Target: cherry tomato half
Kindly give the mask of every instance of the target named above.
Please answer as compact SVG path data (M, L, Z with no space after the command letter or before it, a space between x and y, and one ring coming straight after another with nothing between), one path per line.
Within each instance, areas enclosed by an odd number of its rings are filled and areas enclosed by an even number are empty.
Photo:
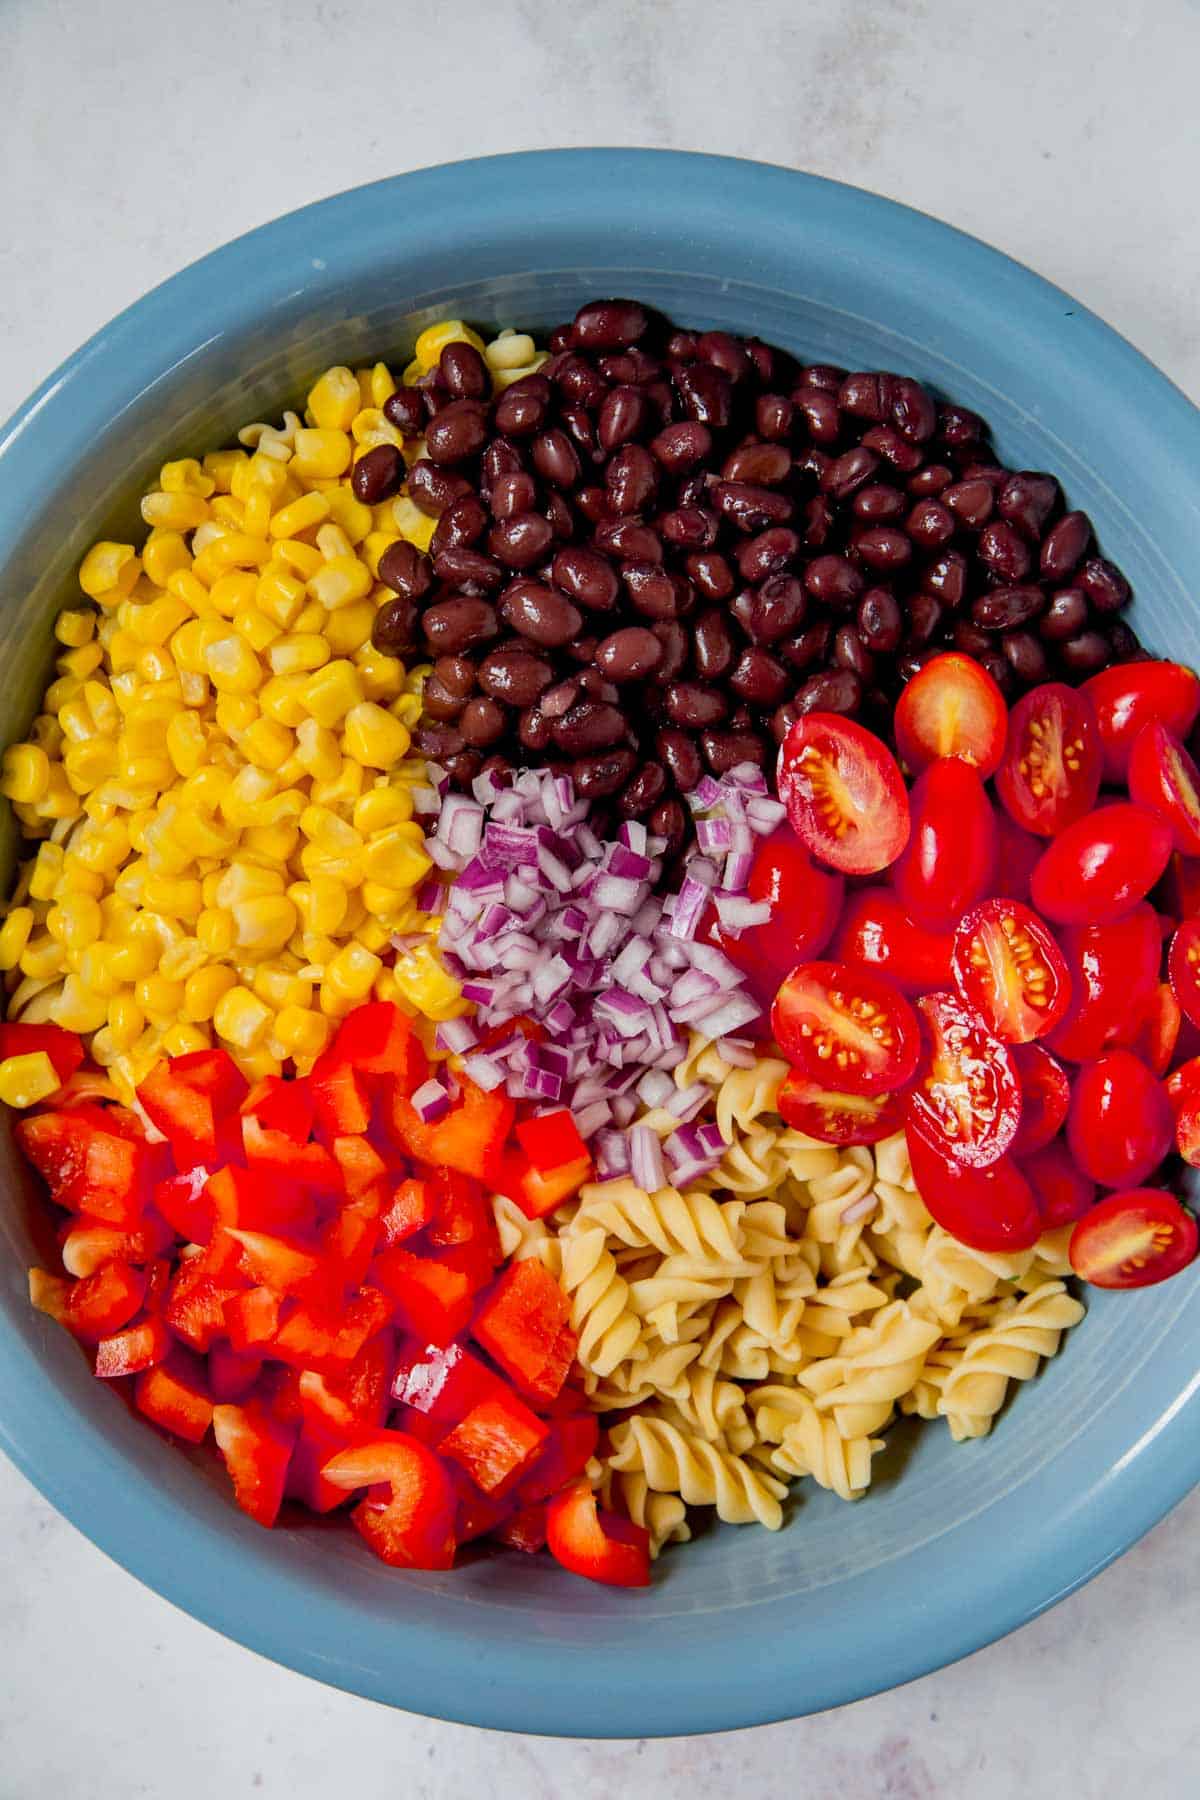
M1058 1061L1037 1043L1012 1045L1012 1053L1022 1093L1021 1121L1012 1146L1014 1155L1023 1158L1044 1147L1055 1137L1066 1119L1070 1100L1070 1086L1066 1072Z
M955 758L975 766L985 780L996 771L1004 751L1007 717L1004 698L995 680L978 661L955 651L934 656L908 681L895 707L894 726L897 748L904 763L915 774L938 759Z
M1167 966L1169 982L1181 1009L1192 1023L1200 1025L1200 920L1193 919L1181 924L1171 940Z
M1033 870L1045 847L1043 840L1018 826L1003 806L993 806L997 830L997 854L992 889L997 896L1013 898L1028 903Z
M1011 1052L958 995L946 992L925 996L916 1002L928 1032L929 1051L909 1100L909 1124L942 1155L979 1169L995 1162L1011 1147L1021 1118L1021 1090Z
M1172 1073L1165 1085L1173 1116L1176 1146L1181 1157L1192 1166L1200 1168L1200 1057L1189 1060Z
M1170 1194L1158 1189L1138 1187L1113 1194L1091 1209L1072 1231L1068 1253L1072 1267L1079 1276L1100 1288L1136 1288L1166 1280L1193 1260L1200 1239L1195 1218Z
M1055 922L1096 924L1112 921L1129 912L1152 888L1166 868L1172 844L1170 827L1142 807L1120 802L1099 808L1063 830L1046 849L1032 873L1031 896L1037 909Z
M1100 787L1101 744L1093 706L1086 695L1061 683L1048 683L1031 690L1015 706L1010 718L1006 752L996 776L996 790L1011 818L1027 831L1050 837L1092 810Z
M909 803L901 771L886 744L863 727L837 714L813 711L794 721L780 750L777 786L794 830L818 860L847 874L872 874L887 868L904 849L910 830Z
M1047 1038L1048 1047L1058 1056L1074 1062L1091 1060L1120 1038L1135 1035L1153 995L1161 960L1161 937L1157 916L1150 905L1141 903L1123 918L1106 925L1064 927L1058 935L1071 978L1071 1001L1063 1018Z
M906 1135L915 1184L934 1221L959 1241L977 1250L1007 1252L1030 1248L1040 1236L1043 1228L1034 1191L1012 1158L1006 1155L987 1168L966 1167L943 1154L909 1124Z
M722 929L714 911L703 934L741 970L750 991L766 1013L783 978L796 964L821 954L833 936L843 909L844 879L818 867L790 827L785 823L757 844L747 888L747 899L772 904L771 919L739 934Z
M1156 983L1136 1032L1131 1035L1120 1033L1113 1042L1129 1047L1160 1079L1165 1076L1173 1060L1183 1021L1182 1011L1169 982Z
M997 832L994 815L978 772L966 763L946 758L929 766L914 785L912 796L912 830L908 845L892 872L892 883L905 909L922 924L935 931L955 928L962 914L989 890L995 866Z
M1073 1084L1067 1126L1068 1143L1078 1165L1097 1182L1110 1188L1138 1184L1156 1168L1172 1145L1172 1114L1165 1087L1129 1049L1114 1049L1080 1069Z
M1046 1034L1062 1018L1070 999L1070 977L1062 952L1044 923L1029 908L1014 900L990 899L965 913L955 935L953 966L955 983L964 1000L973 1007L1000 1039L1008 1043L1026 1043Z
M1143 727L1134 741L1129 758L1128 785L1131 799L1163 819L1171 827L1175 850L1189 857L1200 856L1200 770L1177 737L1159 722L1154 721Z
M812 960L794 968L779 989L771 1014L772 1029L784 1055L806 1079L850 1093L870 1094L893 1091L907 1084L915 1071L920 1051L920 1032L914 1011L895 986L860 965Z
M1200 858L1189 858L1173 853L1163 882L1164 904L1176 920L1183 921L1200 916Z
M1053 1141L1032 1155L1020 1160L1020 1168L1036 1194L1043 1230L1052 1230L1081 1218L1096 1201L1096 1185L1079 1167L1062 1141Z
M931 932L909 918L892 889L872 886L849 895L833 947L838 960L863 963L889 978L906 993L919 993L947 987L952 982L951 963L953 936L948 932Z
M1083 683L1080 691L1088 696L1094 707L1103 750L1103 775L1108 782L1124 781L1133 744L1145 724L1157 720L1181 739L1186 739L1200 711L1200 680L1193 671L1175 662L1150 660L1117 665L1099 672Z
M902 1092L865 1095L840 1092L810 1081L793 1068L786 1077L779 1091L777 1107L781 1117L788 1126L823 1142L845 1147L876 1143L900 1130L904 1124L906 1097Z

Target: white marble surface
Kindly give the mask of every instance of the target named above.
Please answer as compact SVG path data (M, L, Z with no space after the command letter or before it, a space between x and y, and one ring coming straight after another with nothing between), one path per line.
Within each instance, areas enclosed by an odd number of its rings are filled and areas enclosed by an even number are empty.
M73 6L66 0L0 0L0 418L79 340L153 283L226 238L306 201L366 179L462 155L554 144L641 143L751 155L847 179L914 203L985 237L1076 292L1200 398L1200 237L1195 228L1194 74L1200 49L1197 0L1103 9L1083 0L741 0L735 7L712 0L465 0L435 9L382 0L123 0L120 6ZM1119 1565L1047 1617L963 1664L896 1692L817 1719L714 1739L616 1746L508 1738L388 1712L276 1670L183 1617L117 1570L0 1463L0 1800L327 1795L606 1800L611 1794L712 1796L799 1786L811 1800L1003 1800L1015 1794L1121 1800L1135 1791L1177 1800L1200 1789L1200 1718L1193 1697L1200 1615L1200 1496L1194 1496Z

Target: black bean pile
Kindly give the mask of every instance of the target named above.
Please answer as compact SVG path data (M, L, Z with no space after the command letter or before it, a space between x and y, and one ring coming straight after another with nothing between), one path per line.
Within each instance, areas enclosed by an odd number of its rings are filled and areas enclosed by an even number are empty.
M1069 509L1053 476L998 466L978 415L934 398L911 377L802 364L756 339L677 330L632 300L594 301L550 335L550 361L494 398L484 359L467 343L448 344L431 374L390 396L384 412L406 436L424 435L429 453L407 472L407 493L436 524L428 556L402 541L385 551L378 574L396 596L378 611L373 641L388 653L424 652L434 660L417 745L464 787L484 768L548 762L569 768L579 789L680 844L687 826L680 800L702 777L747 761L766 766L793 718L815 707L856 716L888 736L895 697L905 681L938 650L953 646L980 661L1009 695L1051 677L1074 681L1141 651L1119 616L1131 593L1120 571L1096 552L1089 518ZM406 473L400 452L385 444L356 463L353 488L370 505L399 492Z

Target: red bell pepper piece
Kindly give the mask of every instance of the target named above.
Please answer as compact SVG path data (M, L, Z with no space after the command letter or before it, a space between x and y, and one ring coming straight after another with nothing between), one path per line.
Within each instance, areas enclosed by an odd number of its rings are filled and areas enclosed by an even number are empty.
M270 1344L279 1330L280 1297L265 1287L257 1287L230 1296L224 1303L224 1322L233 1350L244 1356Z
M43 1053L48 1056L61 1083L65 1083L84 1062L84 1046L79 1036L55 1024L0 1023L0 1061L16 1056Z
M335 1137L329 1147L340 1172L347 1197L354 1198L386 1182L388 1174L387 1166L379 1153L365 1136L351 1134Z
M216 1219L215 1207L205 1191L211 1172L206 1165L201 1164L157 1184L154 1190L154 1205L176 1234L187 1242L205 1244L210 1240Z
M456 1491L457 1503L455 1535L459 1545L496 1532L511 1515L512 1503L511 1498L483 1493L455 1463L449 1463L445 1466Z
M357 1008L342 1021L330 1054L366 1075L396 1075L409 1094L421 1085L428 1076L428 1062L410 1019L390 1001L376 1001Z
M533 1167L543 1174L548 1174L573 1163L590 1160L589 1152L570 1111L565 1108L519 1121L515 1127L515 1136Z
M394 1349L391 1332L383 1331L370 1338L339 1374L322 1374L312 1370L300 1371L299 1389L302 1412L305 1419L318 1419L347 1435L364 1426L378 1428L384 1424L389 1409Z
M368 1497L351 1514L354 1524L375 1554L392 1566L446 1570L454 1564L456 1497L452 1481L437 1455L414 1438L401 1432L381 1431L362 1444L339 1452L323 1467L324 1478L339 1488L352 1489L387 1484L391 1497L384 1503Z
M383 1198L378 1192L367 1191L349 1202L322 1227L320 1235L321 1252L329 1281L340 1289L356 1288L364 1281L380 1235L379 1217Z
M352 1063L339 1058L332 1052L326 1052L314 1065L308 1077L315 1106L318 1133L326 1140L348 1135L366 1133L371 1123L371 1109L365 1078Z
M548 1421L549 1435L536 1459L524 1472L518 1485L518 1493L523 1502L534 1502L547 1499L582 1473L591 1457L595 1454L599 1438L599 1421L594 1413L575 1413Z
M276 1363L269 1363L265 1370L256 1396L273 1416L283 1424L299 1428L304 1416L299 1388L301 1370Z
M340 1169L328 1150L322 1144L312 1143L298 1145L286 1133L268 1129L251 1113L242 1118L242 1136L246 1157L251 1169L271 1180L299 1186L316 1193L337 1194L343 1190Z
M372 1278L399 1304L401 1323L425 1343L448 1344L465 1330L472 1312L474 1289L467 1275L433 1260L416 1257L401 1245L395 1245L377 1255L372 1266Z
M49 1185L54 1201L68 1210L87 1213L105 1223L132 1229L138 1225L147 1199L147 1177L150 1164L144 1139L131 1135L119 1111L89 1104L58 1112L52 1110L21 1118L16 1125L16 1137L25 1155Z
M249 1092L240 1109L243 1114L253 1114L265 1129L283 1134L299 1145L306 1143L311 1135L315 1114L313 1099L306 1077L287 1079L276 1076L268 1076L261 1079Z
M281 1321L269 1350L271 1356L300 1368L337 1369L353 1360L373 1336L391 1322L393 1309L390 1300L376 1288L365 1286L338 1313L300 1300L288 1300L281 1315Z
M188 1169L200 1162L218 1160L217 1122L212 1096L175 1075L171 1061L163 1060L155 1065L137 1089L138 1098L151 1122L167 1136L177 1168Z
M399 1081L393 1083L389 1099L389 1118L398 1143L413 1159L428 1165L450 1169L487 1181L494 1172L511 1129L515 1112L514 1102L500 1089L487 1093L468 1080L463 1080L461 1097L446 1115L432 1124L422 1120L413 1107L408 1094Z
M437 1197L432 1181L413 1178L403 1181L395 1190L380 1219L380 1241L386 1247L402 1242L430 1224L435 1216Z
M168 1059L174 1077L210 1097L217 1117L235 1113L248 1095L249 1084L229 1053L221 1048L209 1048Z
M179 1345L170 1350L165 1360L138 1375L134 1384L134 1405L153 1423L190 1443L201 1443L212 1423L213 1404L208 1392L202 1363Z
M94 1274L75 1282L67 1292L65 1323L74 1334L86 1340L96 1341L109 1336L130 1321L142 1306L146 1288L146 1273L120 1261L105 1265Z
M431 1344L419 1351L409 1349L401 1354L392 1388L394 1398L437 1422L443 1435L477 1405L505 1393L507 1389L504 1381L460 1343L455 1342L443 1347Z
M100 1340L97 1346L95 1369L97 1377L108 1379L140 1373L163 1361L171 1347L171 1337L161 1317L156 1315L144 1319Z
M361 1287L347 1304L335 1332L333 1352L333 1360L338 1363L352 1362L373 1338L393 1323L395 1309L392 1300L377 1287L368 1284Z
M94 1273L108 1262L122 1261L135 1265L144 1265L169 1248L173 1241L174 1233L157 1213L148 1210L139 1228L128 1231L81 1216L67 1227L61 1238L63 1264L69 1275L83 1277Z
M262 1373L263 1357L257 1354L240 1352L229 1343L217 1339L208 1352L207 1364L208 1384L213 1398L219 1402L232 1402L241 1400L255 1387ZM238 1301L251 1298L248 1294L237 1296Z
M548 1549L562 1567L597 1582L625 1587L648 1586L650 1581L649 1532L624 1518L598 1509L596 1497L586 1481L578 1481L548 1502L546 1524Z
M164 1311L166 1323L196 1351L207 1352L217 1337L227 1335L226 1307L249 1283L241 1271L241 1247L222 1230L217 1230L203 1253L181 1261L169 1285Z
M547 1542L547 1503L543 1500L530 1503L511 1513L491 1534L499 1542L508 1547L530 1554L536 1553L545 1547Z
M319 1418L305 1417L301 1421L286 1478L285 1495L298 1501L313 1513L327 1514L348 1501L347 1491L326 1480L321 1471L326 1463L348 1446L346 1433Z
M294 1427L286 1427L259 1402L252 1400L245 1405L224 1404L214 1407L212 1420L215 1439L233 1483L235 1500L240 1508L261 1525L268 1527L274 1524L282 1501L288 1466L296 1435Z
M446 1247L474 1243L484 1249L492 1266L502 1260L492 1209L479 1182L451 1169L439 1170L435 1183L436 1208L435 1215L428 1228L428 1240L432 1246Z
M567 1322L569 1312L568 1301L552 1275L534 1258L507 1266L479 1310L472 1329L477 1340L523 1392L536 1400L551 1400L561 1388L574 1353L575 1341Z
M217 1220L223 1225L268 1232L311 1223L313 1214L312 1193L295 1181L269 1173L261 1164L246 1168L229 1164L210 1177L205 1192Z
M321 1260L315 1249L296 1239L228 1226L227 1233L241 1246L243 1267L256 1285L264 1285L281 1294L291 1292L309 1285L321 1269Z
M477 1294L490 1285L495 1273L495 1265L498 1255L494 1258L492 1248L488 1243L477 1240L430 1250L429 1260L461 1274L466 1278L472 1294Z
M496 1190L512 1199L530 1219L541 1218L554 1211L575 1193L594 1173L593 1163L587 1156L547 1172L539 1171L522 1151L510 1149L503 1154L495 1179Z
M549 1427L539 1419L511 1391L476 1405L441 1443L440 1454L457 1462L483 1492L499 1495L515 1484L549 1435Z

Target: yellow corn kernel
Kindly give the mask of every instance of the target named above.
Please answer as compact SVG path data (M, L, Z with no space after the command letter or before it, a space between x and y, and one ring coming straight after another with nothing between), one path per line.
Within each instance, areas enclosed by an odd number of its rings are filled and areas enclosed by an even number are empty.
M241 954L256 959L275 955L287 944L299 922L296 908L282 893L248 899L235 904L232 909L235 927L235 950Z
M135 985L135 999L151 1022L169 1024L177 1018L183 1002L184 982L170 979L157 972L140 979Z
M393 502L393 517L395 525L401 536L421 550L428 550L437 521L421 512L410 498L402 495Z
M215 497L210 508L210 519L205 526L200 528L193 538L192 547L197 554L221 536L243 531L245 527L245 508L242 498L231 496ZM216 525L223 528L203 540L203 534ZM211 565L203 564L201 568L207 568Z
M376 651L368 645L354 655L366 698L376 701L391 701L400 697L404 690L405 672L402 663L396 658ZM419 716L420 704L418 700L416 712Z
M213 1024L219 1036L242 1050L250 1050L263 1037L273 1017L268 1007L244 986L237 985L227 991L218 1001L213 1014Z
M107 1022L108 1000L85 986L74 973L66 973L62 987L51 1010L53 1021L68 1030L81 1033L90 1033L102 1027Z
M193 922L198 918L203 906L201 883L197 880L176 875L152 874L146 877L143 888L143 897L145 906L174 918Z
M306 671L288 675L275 675L268 679L257 696L261 711L267 717L286 727L295 729L308 719L302 696L307 677Z
M193 712L183 711L175 715L168 724L165 737L167 751L179 775L185 777L194 773L204 762L207 744L207 734L204 726Z
M529 364L510 368L492 368L493 393L500 394L515 382L538 371L548 359L548 352L536 352Z
M324 1049L332 1033L329 1023L321 1014L307 1008L290 1005L282 1008L275 1021L274 1032L279 1041L295 1057L302 1055L316 1059Z
M396 382L388 366L382 362L377 362L369 372L369 397L371 404L382 408L387 400L396 390Z
M30 936L17 965L23 975L36 980L47 980L61 973L66 966L66 956L63 946L45 932L37 936Z
M267 659L274 674L279 676L318 670L329 661L330 651L323 637L315 633L297 632L276 639L267 652Z
M147 495L141 502L141 516L147 525L179 532L192 531L210 518L209 502L194 494L157 492Z
M257 766L270 770L278 770L293 752L295 741L293 735L286 727L271 719L259 717L242 734L238 744L249 761Z
M82 562L78 577L81 588L90 598L107 607L112 607L132 591L141 572L141 563L132 545L101 541L91 548Z
M313 717L307 715L296 728L296 759L306 773L320 780L326 780L336 776L341 766L341 757L336 737Z
M303 479L334 479L344 474L349 466L352 452L351 440L346 430L327 428L301 428L295 431L293 469Z
M244 473L237 485L237 497L246 503L257 489L265 490L272 500L273 509L281 507L300 495L300 488L289 472L287 461L281 461L264 453L258 453L250 460Z
M481 355L485 353L484 340L461 320L447 319L426 327L417 338L413 357L420 365L422 372L428 372L436 365L445 346L456 341L470 343Z
M98 939L102 931L102 917L97 900L86 894L76 893L64 896L51 907L46 920L47 931L70 953L78 953Z
M11 909L0 928L0 969L6 972L17 967L28 943L34 924L34 914L32 908L25 906L16 906Z
M365 918L356 927L354 933L355 942L368 951L377 954L390 944L392 932L379 918Z
M128 1052L137 1043L145 1028L146 1020L141 1008L131 993L115 995L109 1002L107 1012L107 1026L114 1049L119 1053Z
M93 641L66 652L57 659L56 668L59 674L83 681L100 668L104 660L104 649L98 642Z
M284 891L284 877L280 872L236 859L218 875L216 886L216 904L230 911L243 901L265 896L281 896Z
M221 998L237 985L237 976L231 968L217 964L209 964L192 972L185 982L181 1012L184 1020L193 1023L203 1023L212 1019L216 1007Z
M399 541L395 530L386 527L382 529L372 529L361 542L360 551L373 578L378 579L379 561L386 549L393 543ZM388 525L390 528L392 515L388 507Z
M351 546L356 547L363 543L373 526L373 514L371 508L357 499L349 486L338 486L326 495L329 504L331 521L340 528Z
M209 453L203 460L204 472L212 479L218 492L227 493L232 491L236 475L248 465L249 458L242 448Z
M327 663L313 674L306 686L304 696L307 711L321 724L330 728L340 722L352 708L362 700L361 684L355 666L346 659L337 659Z
M254 605L257 588L257 574L252 570L236 570L215 578L210 591L211 608L224 619L232 621L238 613Z
M344 886L334 878L319 874L309 880L294 883L286 890L301 917L305 932L323 935L332 935L340 929L347 910L348 894Z
M431 945L426 943L418 946L397 960L393 969L393 975L402 997L428 1018L444 1019L455 1016L463 1010L460 986L453 976L441 966Z
M257 653L265 650L272 641L281 635L281 627L253 604L240 607L233 620L234 629Z
M242 734L261 714L256 700L252 694L223 692L218 694L215 709L216 724L221 732L236 743Z
M209 589L195 576L190 567L178 569L169 576L166 585L168 591L186 603L197 616L207 615L212 610Z
M231 915L207 906L201 913L196 924L197 938L209 955L215 957L229 954L234 948L235 928Z
M210 616L191 620L176 631L170 642L171 651L178 667L191 672L206 674L205 656L209 647L228 635L227 627L222 620Z
M350 708L345 717L342 744L344 752L365 766L385 770L391 768L407 754L411 743L410 734L402 724L375 702L363 701Z
M316 546L290 539L277 544L276 555L279 561L307 582L323 564L324 558Z
M252 484L242 508L242 526L251 536L268 538L273 506L273 495L265 483L257 481Z
M244 639L235 634L231 634L211 644L205 652L205 671L219 692L240 695L250 694L261 685L264 678L261 662Z
M235 530L213 540L195 557L192 570L199 580L210 585L232 570L249 571L262 567L271 559L271 545L266 539L253 537L243 531Z
M348 817L364 789L366 772L362 765L350 758L345 758L336 777L323 781L313 780L310 785L309 798L314 805L326 808Z
M91 608L71 608L59 613L54 624L56 640L69 648L80 648L94 640L97 616Z
M163 1032L162 1049L168 1056L175 1057L206 1049L211 1045L211 1034L194 1024L176 1022Z
M55 1092L62 1085L51 1059L44 1051L27 1054L10 1056L0 1061L0 1101L11 1107L24 1108L35 1104Z
M30 875L29 894L33 900L50 900L53 896L55 886L62 873L65 852L57 843L45 842L39 846Z
M308 599L294 622L294 635L318 636L324 639L324 633L329 615L324 607L317 601Z
M528 334L507 330L483 348L482 352L489 367L493 372L518 369L524 371L537 353L534 341Z
M138 643L165 647L174 633L192 617L189 607L177 597L165 591L158 599L133 607L128 627L131 635Z
M398 825L370 839L363 854L364 878L397 889L417 887L426 877L434 865L411 835L412 827Z
M16 744L5 751L0 766L0 792L11 800L25 804L34 804L45 796L50 786L50 761L45 751L34 743Z
M283 630L289 629L305 603L306 583L301 577L280 562L272 561L257 576L255 602L260 611Z
M358 452L365 453L383 444L399 449L403 449L404 439L402 431L388 419L382 410L373 406L366 406L355 418L351 432Z
M191 552L182 533L157 527L150 532L142 551L142 561L146 575L156 586L165 588L171 576L177 572L189 570L192 562Z
M339 993L353 999L361 999L367 995L382 964L380 958L360 944L350 942L340 950L327 967L322 987L329 984Z
M105 822L89 821L72 840L72 854L86 868L101 873L111 873L119 867L127 855L130 847L127 827L120 819L113 819Z
M324 636L334 656L349 657L369 643L377 609L369 597L345 605L330 614L324 629Z
M239 849L242 854L260 860L266 866L284 865L297 849L300 839L298 827L292 822L281 820L276 822L243 829Z
M325 496L319 493L308 493L291 502L275 513L270 522L270 536L276 540L290 539L318 525L328 517L330 512L329 502Z
M215 492L216 483L197 460L189 458L165 463L160 470L159 485L165 493L191 493L207 499Z
M102 941L97 941L88 945L71 960L75 970L88 988L108 999L120 992L123 984L113 970L115 947Z
M48 792L32 806L36 816L43 820L73 819L79 816L80 804L63 768L52 764Z
M182 937L163 951L159 972L169 980L186 982L191 975L206 964L208 960L207 953L196 937Z
M334 556L309 582L309 592L329 613L365 598L371 590L373 583L366 565L352 554Z
M360 389L358 380L349 368L340 365L330 367L318 379L308 393L306 405L317 427L324 430L344 431L348 429L360 404Z
M356 803L352 819L353 826L365 838L399 824L411 821L413 813L411 794L407 788L393 785L381 784L365 792Z

